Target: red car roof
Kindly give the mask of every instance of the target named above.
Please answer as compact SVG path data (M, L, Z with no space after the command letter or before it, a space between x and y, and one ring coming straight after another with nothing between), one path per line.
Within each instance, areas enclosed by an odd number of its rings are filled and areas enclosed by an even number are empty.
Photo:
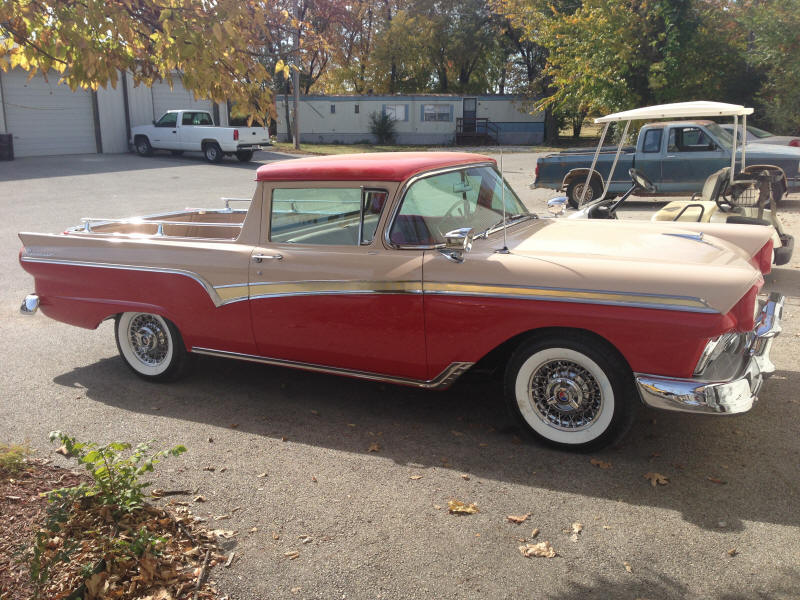
M427 170L480 162L496 162L495 160L483 155L459 152L388 152L380 153L348 154L310 157L278 161L261 166L257 171L257 181L403 181L413 175Z

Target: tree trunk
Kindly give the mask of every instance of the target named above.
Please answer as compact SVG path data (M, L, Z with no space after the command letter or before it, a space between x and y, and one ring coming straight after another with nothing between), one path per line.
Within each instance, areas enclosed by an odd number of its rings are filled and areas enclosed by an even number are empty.
M285 116L287 128L287 142L292 142L293 138L293 134L294 128L291 119L289 104L290 100L290 96L292 92L289 78L285 77Z
M545 110L545 141L549 144L554 144L558 142L558 137L559 135L557 122L553 114L552 109L549 108Z

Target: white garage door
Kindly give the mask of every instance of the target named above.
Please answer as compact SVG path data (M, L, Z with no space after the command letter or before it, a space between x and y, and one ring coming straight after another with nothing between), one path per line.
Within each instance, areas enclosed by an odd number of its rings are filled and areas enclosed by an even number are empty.
M187 109L204 110L212 113L213 103L208 100L195 100L193 93L183 88L180 80L176 79L173 84L174 89L170 90L169 84L162 82L153 84L152 89L153 99L154 117L157 121L164 112L170 110L178 110Z
M71 91L65 84L57 85L58 76L54 73L47 82L39 75L27 81L28 74L17 69L0 74L2 80L3 102L5 109L7 131L13 135L14 152L17 157L65 154L96 153L96 146L91 98L91 93L87 90Z

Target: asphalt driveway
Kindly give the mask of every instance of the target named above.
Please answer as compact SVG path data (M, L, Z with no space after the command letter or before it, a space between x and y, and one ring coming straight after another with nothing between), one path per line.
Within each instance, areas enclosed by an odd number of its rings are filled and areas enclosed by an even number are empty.
M772 350L778 371L765 385L760 403L746 416L710 418L642 410L632 434L618 447L590 455L555 452L518 437L503 414L499 384L471 375L447 392L431 392L200 356L193 376L176 384L154 385L135 378L118 358L110 322L91 332L52 321L41 315L26 319L18 314L19 302L34 286L17 261L19 231L61 231L85 216L113 218L200 206L218 206L220 196L250 197L257 163L210 165L193 156L89 155L22 159L0 163L0 268L3 284L0 288L0 442L29 442L57 461L45 438L53 428L98 441L159 439L163 445L186 444L188 453L158 466L158 487L197 489L207 500L192 507L211 527L238 532L226 544L236 555L231 568L216 568L210 576L234 599L299 598L388 598L707 599L798 598L800 594L800 458L800 310L800 262L775 270L766 285L790 294L784 331ZM535 154L506 154L506 175L528 205L541 212L552 192L527 190ZM524 558L517 549L536 529L559 553L555 558ZM479 513L461 518L447 513L450 498L478 504ZM800 199L786 201L786 220L793 235L800 236ZM669 485L653 488L643 475L655 471L669 477ZM633 203L625 218L645 216L652 200ZM277 154L259 153L259 161L288 159ZM611 464L605 470L590 463L592 457ZM531 513L521 525L506 518ZM293 549L301 553L294 561L284 555Z

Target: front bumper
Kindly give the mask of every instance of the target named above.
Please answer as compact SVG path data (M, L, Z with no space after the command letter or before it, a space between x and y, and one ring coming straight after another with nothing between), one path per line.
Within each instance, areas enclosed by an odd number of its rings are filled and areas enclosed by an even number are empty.
M763 306L746 348L744 364L732 378L722 381L707 381L697 378L682 379L635 373L635 382L644 404L650 407L674 411L710 414L733 414L746 412L752 408L762 385L764 378L776 370L769 356L773 340L781 331L781 321L785 297L773 291Z

